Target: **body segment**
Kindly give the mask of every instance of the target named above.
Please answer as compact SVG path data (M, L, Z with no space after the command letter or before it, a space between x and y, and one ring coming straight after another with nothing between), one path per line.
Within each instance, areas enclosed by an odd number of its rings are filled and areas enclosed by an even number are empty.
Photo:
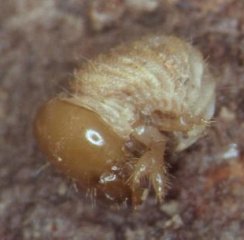
M94 110L108 122L122 137L128 137L133 130L133 124L139 120L141 115L148 116L155 122L156 127L163 131L168 131L164 123L169 118L179 122L181 118L199 118L207 120L213 115L214 105L214 86L215 84L199 51L194 48L189 44L175 37L157 36L147 37L141 40L125 46L121 46L113 50L109 54L99 56L98 58L84 66L76 75L74 85L75 92L74 97L78 103ZM203 124L199 122L198 127Z

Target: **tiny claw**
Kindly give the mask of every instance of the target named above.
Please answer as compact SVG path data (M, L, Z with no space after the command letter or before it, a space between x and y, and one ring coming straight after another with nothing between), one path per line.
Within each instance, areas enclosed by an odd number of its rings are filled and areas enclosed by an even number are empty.
M161 169L157 169L151 176L150 182L151 180L153 187L153 188L159 202L160 203L162 203L165 197L165 194L167 186L168 180L166 172Z

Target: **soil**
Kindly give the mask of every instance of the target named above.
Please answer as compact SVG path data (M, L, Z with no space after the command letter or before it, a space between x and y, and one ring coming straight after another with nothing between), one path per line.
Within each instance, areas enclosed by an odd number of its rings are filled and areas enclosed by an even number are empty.
M30 0L0 0L0 171L0 240L23 240L112 239L140 239L181 240L185 239L242 240L244 235L244 53L244 0L207 0L203 1L185 0L152 1L146 0L92 0L44 0L40 1ZM205 136L187 150L179 154L172 153L169 157L171 177L171 188L163 205L157 205L152 195L137 211L124 207L116 209L87 201L83 193L76 190L75 186L48 164L45 156L40 153L32 133L32 122L38 107L47 99L66 89L74 71L84 62L120 43L139 38L144 35L157 33L173 34L191 42L202 51L207 62L216 76L217 82L217 104L214 119Z

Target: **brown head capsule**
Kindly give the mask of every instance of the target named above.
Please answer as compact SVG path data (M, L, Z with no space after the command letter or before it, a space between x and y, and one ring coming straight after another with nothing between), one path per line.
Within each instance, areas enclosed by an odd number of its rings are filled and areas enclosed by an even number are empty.
M106 55L102 55L82 67L75 75L75 79L72 83L72 95L65 97L56 97L45 104L38 112L34 126L35 135L42 151L47 154L48 159L64 173L80 185L112 202L132 202L135 206L144 200L148 192L148 185L152 186L160 203L164 198L168 182L164 153L166 147L170 145L173 151L181 151L195 142L201 135L208 123L214 112L215 100L215 83L200 53L189 44L175 37L159 36L151 36L125 46L120 46L112 50ZM147 179L147 185L143 179Z

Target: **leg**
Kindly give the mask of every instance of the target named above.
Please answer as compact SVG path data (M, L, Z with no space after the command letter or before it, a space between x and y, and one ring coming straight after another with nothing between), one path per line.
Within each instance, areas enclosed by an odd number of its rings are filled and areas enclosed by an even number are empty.
M185 114L175 115L171 113L164 113L164 114L158 111L155 111L152 116L152 122L157 126L163 131L168 132L179 131L183 132L187 132L193 128L195 126L201 126L205 127L206 125L210 124L210 120L204 119L202 115L196 116L192 116L188 114Z
M129 179L129 184L131 187L133 194L133 202L136 206L137 203L142 201L144 191L142 185L144 179L147 179L152 186L156 194L158 200L161 202L163 201L168 183L166 165L164 161L164 154L166 142L166 138L156 129L150 126L146 127L140 126L135 131L132 136L133 138L142 143L146 146L146 150L142 156L138 160L134 166L133 172Z

